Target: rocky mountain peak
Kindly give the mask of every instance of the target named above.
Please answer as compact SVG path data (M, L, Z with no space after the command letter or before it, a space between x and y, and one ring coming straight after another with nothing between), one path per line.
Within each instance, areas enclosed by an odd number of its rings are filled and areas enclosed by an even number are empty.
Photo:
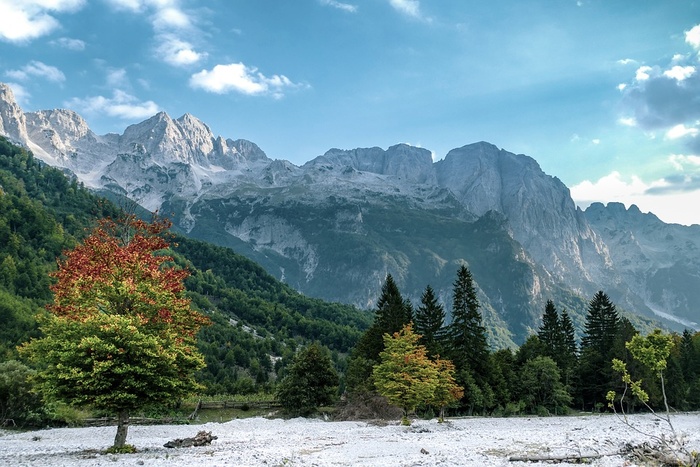
M432 165L432 154L428 150L404 144L399 144L390 147L386 150L376 147L345 150L334 148L328 151L322 156L316 158L305 165L310 167L324 165L340 169L349 168L362 172L394 176L406 182L423 184L428 183L435 184L436 181Z
M10 139L21 144L26 146L29 140L26 130L26 121L25 116L20 107L17 103L12 89L6 84L0 83L0 134L6 135Z

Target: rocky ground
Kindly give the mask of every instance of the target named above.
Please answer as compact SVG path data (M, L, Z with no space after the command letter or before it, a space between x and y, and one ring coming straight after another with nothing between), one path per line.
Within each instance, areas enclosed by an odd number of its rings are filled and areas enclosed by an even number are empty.
M128 441L139 450L134 454L116 455L104 454L103 450L111 445L116 431L115 427L49 429L25 432L4 431L0 433L0 466L61 466L76 467L99 466L321 466L524 466L551 465L550 463L513 461L512 457L543 456L604 456L590 459L588 466L622 466L645 465L639 461L617 453L629 445L638 446L650 439L638 431L659 435L668 432L665 425L648 415L630 417L635 428L630 428L613 415L587 415L582 416L531 418L461 418L440 425L434 420L417 420L408 428L394 423L341 422L301 419L290 420L255 418L197 425L131 426ZM700 414L675 415L672 422L691 450L700 451ZM164 443L179 438L193 437L202 429L217 437L209 446L181 448L165 448Z

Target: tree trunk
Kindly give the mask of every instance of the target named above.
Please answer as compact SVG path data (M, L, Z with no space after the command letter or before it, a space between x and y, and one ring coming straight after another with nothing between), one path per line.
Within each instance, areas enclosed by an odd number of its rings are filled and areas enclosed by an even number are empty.
M118 415L118 421L117 432L115 438L114 444L114 448L123 448L125 445L128 432L129 424L129 410L121 410Z

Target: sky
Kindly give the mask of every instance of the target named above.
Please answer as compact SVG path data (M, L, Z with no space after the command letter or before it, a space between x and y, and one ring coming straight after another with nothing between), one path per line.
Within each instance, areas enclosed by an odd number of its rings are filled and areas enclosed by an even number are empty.
M126 127L164 110L174 119L188 112L205 122L217 136L254 141L273 159L285 159L300 165L334 148L383 147L404 143L429 149L438 161L452 149L484 140L508 151L533 157L547 174L558 177L571 189L572 197L584 210L592 201L631 203L669 223L700 224L700 0L221 0L0 0L0 81L9 84L24 111L65 108L79 112L97 134L122 133Z

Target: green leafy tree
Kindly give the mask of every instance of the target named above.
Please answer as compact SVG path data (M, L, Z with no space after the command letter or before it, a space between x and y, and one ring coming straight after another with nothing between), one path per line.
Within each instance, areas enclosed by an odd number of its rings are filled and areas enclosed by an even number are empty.
M109 411L119 416L113 451L133 450L126 443L130 413L138 409L174 401L199 389L193 374L204 366L204 360L196 346L196 336L201 326L209 322L206 318L192 310L182 283L188 272L170 265L171 257L161 253L170 245L163 236L171 224L162 220L148 223L129 217L117 222L105 220L79 245L59 261L55 276L58 282L52 287L54 299L49 315L41 321L42 338L32 340L20 349L38 366L37 387L47 399L61 401L74 405L90 405L99 410Z
M657 329L646 337L637 334L625 345L635 360L645 367L659 381L663 395L664 413L657 411L649 404L650 400L649 394L643 389L642 380L634 380L627 367L626 363L616 358L612 359L612 367L614 371L620 374L624 387L621 399L624 400L628 391L643 404L655 417L664 422L670 433L660 435L645 433L657 442L665 463L669 460L673 461L672 465L700 465L700 454L688 451L683 441L678 435L672 422L671 413L667 397L665 378L665 372L668 367L669 356L674 346L673 337ZM615 391L608 391L606 398L611 408L616 411L616 405L617 395ZM625 424L639 431L631 422L623 411L623 420ZM624 404L620 404L620 408L624 408Z
M531 412L537 412L541 406L550 412L559 413L565 412L570 404L572 399L561 381L559 369L554 360L547 356L539 356L526 362L521 372L521 379L522 395L526 402L528 407Z
M402 425L410 425L409 415L420 404L430 403L434 397L436 389L440 383L437 366L428 357L425 347L418 344L419 336L413 332L412 325L408 323L402 330L391 335L384 334L384 350L380 353L381 362L373 368L374 383L379 393L391 403L403 409Z
M434 356L443 353L441 344L444 339L444 328L445 314L444 307L439 303L431 286L429 284L421 296L421 303L415 312L414 324L416 333L422 336L420 341L426 348L429 355Z
M455 379L455 367L451 361L437 358L433 362L437 371L437 383L432 397L430 403L439 407L439 413L438 422L441 423L445 421L445 411L447 407L460 400L464 394L464 388L458 385Z
M300 351L296 356L291 366L287 369L287 373L281 381L277 391L277 398L285 409L297 415L308 415L314 412L319 407L332 404L337 393L339 379L332 362L328 349L317 343L313 343Z

